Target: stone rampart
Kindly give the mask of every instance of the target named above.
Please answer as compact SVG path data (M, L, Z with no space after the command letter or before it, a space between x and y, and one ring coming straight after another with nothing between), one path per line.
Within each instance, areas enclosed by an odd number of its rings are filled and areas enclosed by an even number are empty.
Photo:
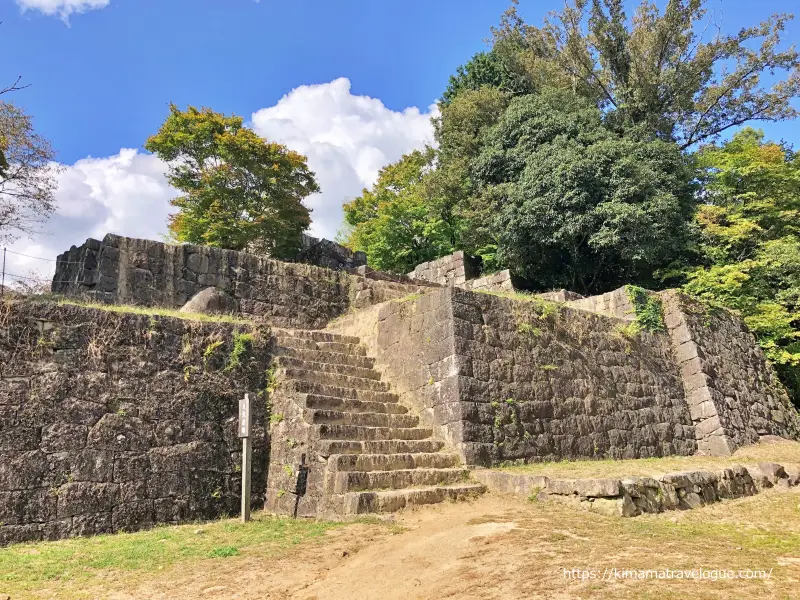
M299 263L287 263L252 254L205 246L164 244L160 242L121 237L109 234L102 241L92 240L59 256L52 287L54 293L106 303L180 308L197 293L209 287L217 287L237 299L240 313L284 327L318 328L349 310L407 295L417 290L423 282L400 283Z
M800 439L800 416L778 381L773 368L766 360L761 349L741 318L727 310L707 308L676 291L661 292L665 311L665 323L672 339L677 364L681 370L687 401L695 425L700 453L722 455L730 454L739 447L756 442L762 436L775 435L790 439Z
M117 312L43 302L0 303L0 544L134 530L160 523L175 523L238 513L240 497L241 442L237 437L238 401L246 391L254 395L253 505L264 503L268 455L266 401L263 396L271 353L270 328L234 323L189 321L176 318Z
M448 286L462 286L468 281L480 276L480 259L469 256L462 251L458 251L450 255L428 262L419 264L408 276L417 280L421 280Z
M667 332L632 331L629 318L605 316L530 297L515 299L451 287L379 306L342 319L332 327L339 332L360 336L377 360L377 365L401 394L401 398L420 413L422 421L459 452L468 464L489 465L505 461L534 461L579 458L637 458L700 453L725 454L766 434L799 440L798 413L775 385L770 367L740 319L727 311L717 316L696 316L682 295L665 295ZM677 337L688 335L693 335L692 347L676 344ZM690 325L672 321L675 305Z
M367 255L363 252L355 252L341 245L326 239L320 239L302 233L302 248L295 261L335 270L348 270L367 265Z
M378 360L378 365L408 401L418 409L425 423L435 427L442 438L460 452L468 464L488 465L507 460L544 460L570 458L640 457L695 453L695 436L680 377L667 335L644 334L640 340L629 340L618 332L620 321L543 302L520 301L450 288L428 293L419 298L372 308L370 313L336 322L337 331L361 336Z

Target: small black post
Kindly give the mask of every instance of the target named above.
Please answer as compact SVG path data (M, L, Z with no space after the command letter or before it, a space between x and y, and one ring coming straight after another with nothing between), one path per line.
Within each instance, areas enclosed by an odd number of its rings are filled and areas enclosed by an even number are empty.
M298 468L298 474L294 493L296 497L293 514L293 518L297 518L299 506L300 498L306 494L309 467L306 463L306 455L304 452L301 456L301 462Z

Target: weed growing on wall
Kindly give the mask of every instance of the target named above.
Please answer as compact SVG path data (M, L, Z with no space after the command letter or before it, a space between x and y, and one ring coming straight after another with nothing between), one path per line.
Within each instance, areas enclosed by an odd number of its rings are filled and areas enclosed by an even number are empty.
M254 335L251 333L243 333L245 332L234 331L232 336L233 342L233 346L226 366L224 370L229 371L241 366L242 360L247 354L254 340Z
M633 306L636 317L636 323L643 329L651 332L664 331L665 327L664 322L662 301L658 297L649 295L645 289L637 286L627 285L625 289L628 295L630 301Z

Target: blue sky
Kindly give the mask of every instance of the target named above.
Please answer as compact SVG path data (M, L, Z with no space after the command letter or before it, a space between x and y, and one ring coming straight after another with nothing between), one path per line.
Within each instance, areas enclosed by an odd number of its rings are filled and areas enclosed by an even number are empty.
M163 165L140 149L147 136L156 131L167 112L167 103L204 105L245 116L261 134L284 142L307 154L324 192L310 201L315 233L333 237L341 221L341 203L372 183L379 167L432 140L428 118L453 69L485 46L484 40L509 3L505 0L299 0L295 2L239 0L0 0L0 84L21 76L31 87L12 96L35 120L36 129L51 141L65 170L60 177L59 213L35 240L19 240L12 249L47 257L106 231L152 238L162 233L172 191L163 181ZM793 0L716 0L709 3L724 31L731 32L773 12L793 10ZM523 0L520 11L529 23L539 23L546 12L563 6L562 0ZM800 143L800 127L796 122L765 126L769 135ZM16 258L15 270L43 270L38 262ZM798 39L800 23L792 23L786 39Z

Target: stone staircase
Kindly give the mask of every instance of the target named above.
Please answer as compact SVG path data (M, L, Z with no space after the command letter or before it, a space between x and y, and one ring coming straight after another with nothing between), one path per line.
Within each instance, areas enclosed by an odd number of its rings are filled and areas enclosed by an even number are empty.
M460 499L483 492L484 487L469 480L469 471L463 467L457 454L443 450L443 443L432 438L432 430L419 426L419 418L398 402L398 397L382 379L358 338L320 331L282 330L277 332L277 386L273 398L271 426L271 453L267 497L267 507L275 512L340 519L352 515L393 512L408 506L435 503L448 499ZM307 468L307 482L305 493L297 489L298 473Z

